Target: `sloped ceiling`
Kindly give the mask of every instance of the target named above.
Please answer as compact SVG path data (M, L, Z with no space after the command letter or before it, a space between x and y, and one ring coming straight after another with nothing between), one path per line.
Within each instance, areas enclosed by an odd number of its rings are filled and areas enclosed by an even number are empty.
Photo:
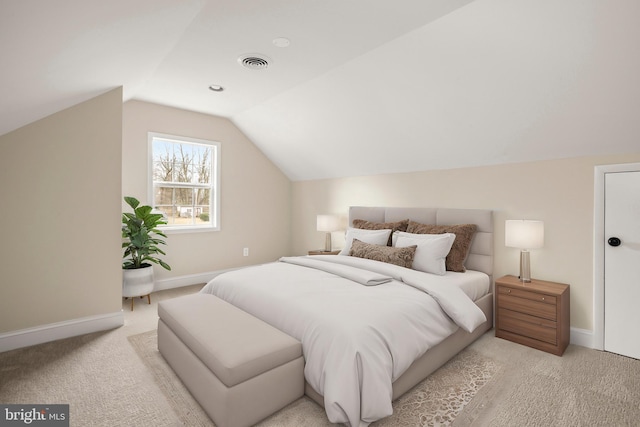
M125 100L137 99L230 118L292 181L473 166L610 153L637 152L640 148L640 1L631 0L404 0L391 2L386 0L161 0L59 1L24 0L0 2L0 42L2 95L0 99L0 135L118 86L123 86ZM250 53L267 56L271 65L265 70L248 70L237 62L239 56ZM282 36L290 40L289 47L277 47L272 41ZM212 83L225 87L223 93L207 90Z

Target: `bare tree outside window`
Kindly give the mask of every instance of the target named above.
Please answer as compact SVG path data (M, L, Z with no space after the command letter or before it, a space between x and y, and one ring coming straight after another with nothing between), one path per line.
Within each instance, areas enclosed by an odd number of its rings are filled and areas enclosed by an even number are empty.
M217 228L219 223L217 212L219 212L217 193L217 170L219 158L219 143L157 134L150 134L150 143L152 168L153 206L165 215L168 223L165 227L172 228L187 228L200 227Z

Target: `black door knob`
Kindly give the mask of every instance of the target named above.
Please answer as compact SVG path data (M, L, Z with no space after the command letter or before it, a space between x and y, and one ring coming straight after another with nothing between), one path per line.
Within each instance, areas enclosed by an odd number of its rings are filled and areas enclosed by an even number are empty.
M612 237L608 239L608 244L611 246L616 247L620 245L621 244L621 240L619 238L615 237Z

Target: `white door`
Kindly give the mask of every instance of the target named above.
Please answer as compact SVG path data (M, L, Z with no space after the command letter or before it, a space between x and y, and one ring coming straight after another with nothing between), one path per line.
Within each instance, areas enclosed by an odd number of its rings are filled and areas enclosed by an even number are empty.
M640 171L633 172L614 172L605 174L605 216L604 283L604 350L639 359L640 359Z

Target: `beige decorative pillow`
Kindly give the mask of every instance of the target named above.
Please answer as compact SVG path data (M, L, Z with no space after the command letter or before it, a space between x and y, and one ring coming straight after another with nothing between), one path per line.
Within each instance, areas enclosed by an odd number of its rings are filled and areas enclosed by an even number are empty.
M400 231L404 232L408 230L407 229L409 221L408 219L396 222L392 222L384 223L373 222L361 219L353 219L353 228L373 230L391 229L392 231L388 241L387 246L392 246L391 235L396 231Z
M411 268L416 251L417 245L400 248L364 243L354 238L349 255L351 256L384 262L408 268Z
M451 249L446 258L446 270L457 272L465 272L466 270L464 263L468 255L473 237L477 229L476 224L444 225L439 225L423 224L412 221L408 222L407 233L420 234L433 234L454 233L456 236Z

